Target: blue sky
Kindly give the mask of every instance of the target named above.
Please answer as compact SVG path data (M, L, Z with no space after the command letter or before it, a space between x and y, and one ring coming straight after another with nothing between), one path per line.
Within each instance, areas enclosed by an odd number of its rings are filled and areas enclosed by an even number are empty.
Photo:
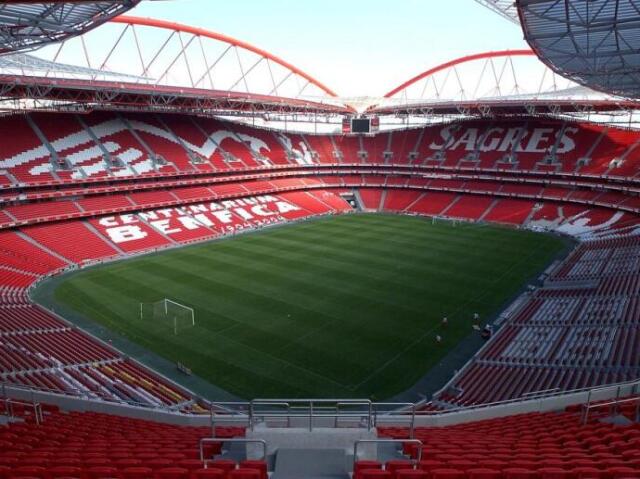
M412 76L430 67L460 56L484 51L527 47L519 28L471 0L283 0L175 0L155 2L144 2L129 14L159 18L206 28L244 40L277 55L304 70L344 96L380 95Z

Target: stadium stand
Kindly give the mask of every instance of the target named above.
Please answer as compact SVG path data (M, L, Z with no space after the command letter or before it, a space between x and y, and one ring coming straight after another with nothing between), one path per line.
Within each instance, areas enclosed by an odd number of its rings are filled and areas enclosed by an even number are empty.
M243 469L252 469L260 471L259 476L249 475L243 477L261 479L267 465L261 461L248 461L238 464L228 459L224 461L212 461L205 473L199 450L200 440L213 432L207 427L175 426L147 420L133 419L113 415L90 412L63 412L54 406L44 405L42 422L38 424L31 409L20 405L14 405L14 414L22 420L0 427L0 477L60 478L65 477L100 478L171 477L185 478L196 477L227 477L220 473L220 466L230 470ZM216 427L215 436L221 438L243 437L245 432L243 427ZM209 457L220 452L220 443L207 444L205 452Z
M261 49L219 33L159 19L119 15L142 0L24 2L9 0L0 5L0 87L3 103L0 132L0 479L640 479L640 132L637 128L639 57L631 44L639 28L635 2L476 1L518 23L531 49L476 53L430 68L381 97L342 97L294 66ZM199 327L172 342L172 352L159 359L139 344L117 349L102 331L93 335L37 299L59 284L50 278L97 265L285 224L359 212L424 217L405 221L379 216L353 218L354 231L328 226L321 241L313 223L298 227L299 238L282 231L268 245L223 244L207 258L185 251L179 273L192 282L177 289L222 297L208 308L168 300L139 304L141 320L144 306L172 303L189 326L195 326L194 308L212 322L204 327L233 345L207 340ZM94 294L118 307L117 289L137 306L123 270L100 281L90 275L67 290L77 303ZM540 262L566 247L529 285L514 280L535 255L494 238L521 239L534 250L540 235L510 233L519 229L557 235L540 242ZM469 296L438 284L419 294L416 256L441 275L458 276L474 290ZM466 252L484 268L446 267L444 240L463 248L466 233L488 243L486 255L469 247ZM232 391L293 389L293 397L318 388L332 399L239 399L221 389ZM175 283L176 271L152 258L140 272ZM219 373L200 376L202 363L188 358L197 342L216 355L198 355ZM293 306L269 281L279 279L306 304ZM360 338L380 340L372 354L380 368L361 352ZM504 310L495 314L491 296L507 293L514 294ZM434 323L412 334L405 312ZM398 324L382 326L368 316L373 309ZM156 325L133 326L151 344ZM141 279L139 289L149 292L172 290ZM382 370L388 392L369 391ZM592 68L612 65L624 61L623 76L610 67L604 76ZM307 262L302 248L310 245L323 264ZM230 312L233 297L256 308ZM112 340L118 345L141 338L137 332ZM269 260L253 272L247 265L263 255ZM351 273L336 251L357 261ZM357 328L344 323L333 310L358 321ZM105 21L105 29L94 37L84 34ZM368 120L371 133L350 134ZM285 360L284 351L293 351L302 365ZM373 296L385 291L399 294L391 301ZM317 267L327 287L304 268ZM199 395L232 398L230 402L204 400ZM560 63L562 46L576 51ZM265 353L251 346L256 339L269 347ZM423 375L410 390L388 397ZM406 232L383 224L415 225ZM364 239L383 238L384 250ZM330 368L303 369L305 361ZM217 268L226 280L206 277ZM429 234L420 246L420 223ZM344 399L361 391L368 399ZM518 61L528 62L523 80ZM105 316L131 309L127 303ZM437 295L444 305L425 304ZM364 274L385 284L362 281ZM589 49L591 63L579 62ZM314 329L297 334L307 322ZM540 38L556 48L541 48Z
M20 130L11 146L2 145L0 163L9 182L2 183L3 223L0 240L2 310L15 317L26 334L19 344L0 334L3 349L22 356L1 373L4 381L58 388L67 391L90 391L100 397L136 402L181 404L187 410L199 407L187 393L156 379L174 393L167 395L140 378L147 372L136 366L130 374L117 374L132 363L79 333L69 331L69 326L34 306L25 307L27 289L40 278L79 264L199 241L279 222L353 211L340 193L357 193L363 209L497 223L559 232L585 241L567 261L594 272L590 277L563 277L557 271L508 319L495 337L433 402L443 408L510 399L546 388L573 389L629 379L639 375L640 359L631 346L638 327L634 314L637 279L634 268L640 246L630 237L638 228L640 205L634 185L638 167L626 153L638 141L637 132L551 120L528 119L496 122L473 121L386 133L371 137L295 135L221 121L177 115L94 113L83 116L39 113L20 116L5 127ZM88 346L69 358L61 354L72 333ZM592 249L617 259L605 267L586 260ZM588 327L600 316L606 323L597 335ZM46 362L45 369L29 367L34 360ZM43 318L57 326L40 331ZM547 324L549 313L559 315L555 323ZM619 166L610 155L626 159Z
M638 429L633 425L619 425L603 422L594 416L584 426L580 421L580 415L575 408L567 408L565 412L523 414L446 427L416 428L413 436L422 442L422 452L418 469L427 473L423 476L412 474L403 475L397 468L412 469L410 460L388 462L383 466L387 471L395 471L396 477L458 478L463 479L492 478L627 478L636 477L640 472L638 449ZM392 427L378 429L379 436L397 439L408 439L409 429ZM635 405L631 403L621 407L619 413L631 419L635 419ZM383 463L361 463L358 477L367 477L364 471L370 468L382 469ZM417 458L417 446L407 443L404 449L413 459ZM370 477L395 477L389 474Z
M528 295L491 342L486 345L440 396L447 405L465 405L512 399L538 391L579 389L631 380L640 376L640 353L636 347L640 326L638 312L638 296L640 286L637 266L640 256L640 242L636 236L593 241L581 244L562 265L550 274L543 287Z
M539 479L555 478L624 479L636 477L640 470L638 447L640 435L635 423L640 396L621 397L614 405L600 403L607 408L597 408L587 417L581 404L556 412L520 414L447 426L426 427L378 426L377 438L399 441L401 455L385 460L359 459L354 462L353 478L445 478L474 479L482 478ZM262 479L267 478L268 462L256 459L237 461L227 456L219 456L226 440L246 437L246 429L241 426L198 427L174 425L95 412L65 411L46 403L36 408L26 402L13 402L12 408L13 421L0 427L0 474L4 477L60 478L65 477L99 478L174 477L190 479L200 477ZM607 422L614 407L617 419L624 418L628 423ZM201 439L214 436L216 440L202 444L203 463L200 455Z

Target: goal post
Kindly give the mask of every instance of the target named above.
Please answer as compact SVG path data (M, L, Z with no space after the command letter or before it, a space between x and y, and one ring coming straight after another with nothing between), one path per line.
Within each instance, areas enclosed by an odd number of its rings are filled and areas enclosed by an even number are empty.
M165 325L172 328L175 335L177 335L179 331L188 328L195 326L195 312L193 308L182 304L167 298L151 303L140 303L140 309L139 314L141 320L148 320L153 321L161 325Z

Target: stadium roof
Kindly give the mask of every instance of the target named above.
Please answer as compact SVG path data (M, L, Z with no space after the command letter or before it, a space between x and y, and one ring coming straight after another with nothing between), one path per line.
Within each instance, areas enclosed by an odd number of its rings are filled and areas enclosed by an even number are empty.
M599 0L581 1L559 0L517 0L516 4L526 40L542 61L557 73L576 82L594 89L630 98L640 98L640 0Z
M508 20L519 25L519 21L517 9L515 5L515 0L474 0L478 3L484 6L497 13Z
M312 76L273 54L243 41L209 30L162 20L122 16L107 22L95 32L72 29L54 45L43 45L30 55L14 52L0 56L0 104L8 109L89 109L100 108L139 109L257 117L261 115L305 115L313 122L318 115L327 118L360 112L390 116L486 116L536 114L550 115L613 112L637 110L637 104L623 97L605 94L577 85L582 82L566 79L537 58L539 52L530 50L507 50L478 53L451 60L422 72L378 98L343 98ZM70 0L69 5L50 1L48 14L65 21L78 20L99 8L100 22L141 0L88 2ZM517 3L505 0L475 0L515 22L519 6L559 5L561 0L522 0ZM10 2L0 6L0 20L9 7L45 16L44 4Z
M13 73L16 75L31 75L35 76L42 75L47 76L62 77L91 78L96 79L105 78L113 80L134 81L145 81L146 78L134 75L130 75L73 65L69 65L59 62L55 62L46 60L33 55L22 53L11 53L13 54L0 56L0 72L3 74Z
M55 45L47 45L30 55L15 52L0 57L0 98L7 100L7 104L18 102L19 108L69 109L73 105L80 110L98 108L141 109L195 113L251 116L269 114L343 115L354 111L341 103L334 92L311 76L275 55L237 39L204 29L155 19L121 16L115 18L94 32L67 39Z
M511 115L551 115L614 112L633 110L637 108L636 102L590 89L556 75L538 59L532 50L505 50L468 55L433 67L417 75L388 92L378 103L369 105L368 113L383 115L439 115L488 116Z
M41 3L23 1L19 2L10 0L0 3L0 54L15 51L33 49L52 42L58 42L85 32L117 16L138 4L141 0L127 0L91 1L79 0L53 1Z

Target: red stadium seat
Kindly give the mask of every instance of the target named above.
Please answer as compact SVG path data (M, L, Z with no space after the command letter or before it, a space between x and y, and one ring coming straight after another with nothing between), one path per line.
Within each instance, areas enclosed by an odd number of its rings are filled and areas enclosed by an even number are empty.
M267 463L262 460L243 460L239 465L240 468L257 469L261 474L261 479L268 479L268 470Z
M431 471L431 479L466 479L466 475L464 471L459 470L450 468L441 468L439 469L435 469Z
M177 462L176 466L182 468L186 469L189 471L193 471L202 468L203 462L198 459L184 459Z
M466 471L468 479L502 479L502 473L498 470L491 469L485 468L473 468Z
M579 467L571 470L572 477L576 479L604 479L605 475L603 472L596 468L592 467Z
M235 469L236 469L237 465L236 461L228 459L217 459L208 462L208 467L223 470L227 473Z
M112 460L112 464L120 469L142 467L143 465L142 461L138 459L132 458L127 458L121 459Z
M396 469L395 472L395 479L428 479L430 474L426 471L418 469Z
M190 479L225 479L228 472L222 469L214 468L208 468L206 469L199 469L191 472Z
M172 467L175 461L172 461L164 457L156 457L156 458L144 461L142 464L146 467L148 467L154 470L158 470L160 469ZM198 465L200 466L203 464L201 463ZM142 461L139 457L137 458Z
M46 476L47 472L45 468L37 466L20 466L22 467L17 467L11 471L10 478L17 477L30 477L43 479L47 479Z
M85 470L85 472L87 479L97 479L114 478L116 479L120 477L120 475L117 469L112 467L100 466L90 467Z
M189 470L184 468L176 467L170 467L168 468L164 468L156 470L154 475L155 479L189 479Z
M477 462L464 459L458 459L452 460L447 462L447 467L461 470L466 471L477 466Z
M226 479L261 479L262 474L260 470L251 468L252 469L246 468L239 468L229 472Z
M503 475L504 479L538 479L539 475L538 475L537 471L528 469L520 468L507 468L503 470Z
M380 469L363 469L358 472L358 479L393 479L393 474L389 471L384 470Z
M361 471L366 470L378 469L382 469L383 466L381 462L369 460L360 460L355 462L354 467L354 479L361 479L360 474Z
M56 466L48 469L47 474L49 479L59 479L64 478L75 477L80 478L83 474L82 469L78 467L68 466Z
M126 467L121 471L122 479L148 479L153 477L153 470L146 467L135 466L133 467Z
M384 469L389 471L394 472L399 469L409 469L413 468L413 463L408 460L390 460L385 463Z
M439 460L434 460L431 459L427 460L421 460L419 463L418 467L423 470L428 471L432 471L430 470L442 468L446 466L446 462Z
M83 459L83 467L87 468L98 467L109 467L111 464L111 460L104 457L92 457Z
M640 477L640 470L628 467L621 466L619 467L611 467L606 470L607 476L611 479L631 479Z
M538 474L540 479L571 479L571 474L563 469L559 468L551 467L546 467L544 468L538 468Z

